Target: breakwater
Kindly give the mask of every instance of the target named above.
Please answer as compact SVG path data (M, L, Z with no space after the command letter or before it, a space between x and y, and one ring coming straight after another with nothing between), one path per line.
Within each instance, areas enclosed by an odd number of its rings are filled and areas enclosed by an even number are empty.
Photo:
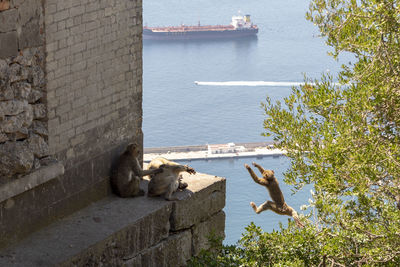
M208 144L204 144L206 145L202 145L180 146L160 147L148 148L144 148L144 154L157 153L179 152L188 152L199 151L203 151L208 149ZM249 151L253 150L260 147L267 147L275 144L273 143L275 142L251 142L247 143L235 143L236 146L242 146L246 148Z
M231 152L213 153L208 150L208 145L179 146L168 147L150 148L145 148L143 158L144 162L150 162L153 158L160 157L164 157L170 160L189 160L220 159L225 158L248 157L280 156L285 154L285 151L274 148L274 142L255 142L253 143L235 143L235 148L243 147L244 149L237 151Z

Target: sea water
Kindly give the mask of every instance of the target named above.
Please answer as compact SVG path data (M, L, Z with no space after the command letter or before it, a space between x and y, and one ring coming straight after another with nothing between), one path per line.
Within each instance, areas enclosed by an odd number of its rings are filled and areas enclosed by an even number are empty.
M322 73L337 74L340 64L327 55L329 49L318 35L318 28L304 19L309 2L305 0L271 0L265 1L221 0L217 1L143 0L144 24L150 26L194 25L219 24L229 24L232 16L239 14L250 14L253 22L259 26L258 38L236 40L178 41L145 41L143 48L143 117L144 147L213 144L235 142L255 142L272 140L262 136L264 112L260 105L268 95L274 101L281 100L291 92L291 86L303 82L304 75L317 79ZM250 200L260 204L269 198L266 189L254 183L243 166L244 163L257 162L266 168L274 170L279 181L287 202L298 211L300 206L308 203L310 187L292 196L290 187L283 182L283 173L289 166L289 160L284 157L265 157L261 159L252 158L205 161L193 161L188 164L200 172L226 177L227 181L226 216L226 236L225 243L231 244L237 241L248 224L253 221L267 232L279 228L279 223L287 223L288 217L274 214L270 210L256 215L249 205ZM248 86L247 81L257 86Z

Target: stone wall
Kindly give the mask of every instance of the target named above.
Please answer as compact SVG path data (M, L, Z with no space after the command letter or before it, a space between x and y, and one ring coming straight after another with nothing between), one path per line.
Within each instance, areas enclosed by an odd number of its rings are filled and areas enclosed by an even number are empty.
M38 169L41 165L45 165L49 154L48 142L45 75L44 28L44 14L41 1L12 1L2 0L0 4L0 160L0 184L5 182L7 178L22 176L34 169Z
M44 42L44 13L42 4L43 0L30 1L32 0L0 0L0 58L7 58L11 56L17 56L19 52L24 51L26 48L39 47L43 46Z
M138 197L130 200L110 196L109 174L116 159L131 141L143 147L142 121L142 0L0 0L0 249L0 266L39 266L70 265L99 266L103 265L152 266L180 266L207 245L207 235L213 230L223 235L225 216L222 210L225 204L225 180L214 176L198 174L187 180L189 187L178 195L182 201L170 202L160 198Z
M51 154L55 154L59 160L63 161L67 169L76 164L103 153L107 150L129 140L142 144L141 126L142 122L142 41L141 37L142 29L142 5L141 0L98 0L94 1L82 0L46 0L45 5L46 14L45 19L47 77L49 133L49 143Z
M0 247L17 241L32 232L56 220L74 212L110 194L109 176L112 164L129 142L135 142L141 147L143 143L142 130L142 0L0 0L0 192L5 192L10 188L19 188L8 195L9 199L0 198ZM45 179L28 180L39 176L35 173L49 172ZM20 188L27 188L22 193Z
M48 0L44 1L32 0L2 0L0 7L0 142L4 147L1 151L15 151L10 159L4 160L4 166L0 166L0 177L26 173L40 165L29 150L39 159L51 154L64 163L67 169L75 164L99 154L124 142L133 141L142 144L141 122L142 118L142 46L141 42L142 22L142 7L141 0L104 0L98 1L76 0ZM13 171L11 165L18 165Z
M4 249L0 249L0 266L155 266L159 267L168 266L184 266L191 257L198 254L200 250L209 248L208 237L213 234L215 236L224 237L225 221L225 215L222 210L225 205L225 179L209 175L197 173L196 175L184 174L184 180L189 185L184 191L175 193L180 201L167 201L160 197L150 198L146 196L133 198L120 198L113 196L104 199L32 235L18 244ZM143 189L147 189L147 181L142 182Z

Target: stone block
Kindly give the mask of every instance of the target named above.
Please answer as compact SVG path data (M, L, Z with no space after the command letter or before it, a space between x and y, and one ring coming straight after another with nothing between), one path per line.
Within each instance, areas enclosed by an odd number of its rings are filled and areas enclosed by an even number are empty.
M2 79L6 79L7 77L8 67L9 63L8 65L8 60L2 59L0 59L0 78Z
M28 140L28 144L29 148L36 157L41 158L42 158L49 155L49 148L47 143L44 139L44 138L38 135L34 134L30 136Z
M16 116L8 116L6 117L2 120L0 120L0 130L4 132L4 133L11 134L18 132L22 132L22 133L26 132L27 126L26 124L28 124L25 120L25 112L21 114Z
M7 200L35 187L61 175L64 173L64 169L61 163L54 163L42 168L30 174L3 185L0 188L0 203Z
M23 49L31 47L35 47L40 46L44 44L44 35L41 29L40 21L38 17L29 21L24 25L22 26L22 30L19 39L19 49ZM35 1L25 1L28 2L37 2Z
M41 15L42 11L42 6L41 1L21 1L18 5L19 24L22 26L26 25L29 21L36 20L38 21Z
M17 34L16 30L11 32L4 33L0 33L0 59L2 58L6 58L12 56L16 56L18 53L18 41Z
M59 251L59 255L54 255L44 256L44 260L53 264L59 264L62 266L98 266L106 263L112 266L121 266L125 258L133 258L140 253L150 247L154 246L168 236L169 228L169 218L172 207L169 203L159 206L160 202L155 202L149 203L146 197L140 197L133 199L109 198L101 201L83 210L64 220L66 227L48 229L46 235L52 239L51 243L58 242L58 247L64 251ZM35 256L36 257L43 253L42 251L47 250L46 246L52 246L49 244L44 247L37 249L22 260L29 260L29 257ZM63 236L63 240L57 240L57 236ZM69 248L67 253L63 248Z
M26 67L31 66L34 60L33 59L35 53L36 53L35 49L25 49L27 50L20 51L20 53L15 57L11 58L11 63L16 63L24 67Z
M69 12L70 13L70 17L74 17L80 15L82 15L85 11L85 9L81 6L74 6L76 7L72 7Z
M0 143L3 143L9 140L8 136L4 133L0 132Z
M9 83L3 80L2 81L0 76L0 101L11 100L14 98L14 94L13 90L9 84ZM0 119L2 115L1 116L1 111L0 114Z
M30 105L21 104L21 106L17 106L20 104L10 103L5 102L13 102L24 103L24 101L6 101L4 102L0 102L0 104L5 103L7 104L0 105L0 118L3 118L0 121L0 131L7 133L12 133L18 131L19 129L28 127L32 124L33 116L32 106ZM24 111L20 112L20 107ZM16 115L12 114L16 113Z
M176 231L189 228L194 225L206 220L224 208L225 204L225 179L220 177L207 175L208 174L196 174L195 176L191 176L188 174L183 174L183 181L187 182L189 186L182 192L175 193L177 197L184 200L174 202L174 207L171 219L171 230Z
M149 248L143 251L138 255L133 258L126 258L123 263L123 266L149 266L166 267L173 266L175 267L186 266L187 261L191 258L191 240L192 236L190 230L187 230L170 236L165 240L155 246Z
M41 64L44 64L45 63L41 60L45 60L39 57L38 61L39 59L38 65L32 66L28 75L28 81L33 84L32 85L33 88L42 88L45 86L46 82L45 77L44 70L45 69L40 66Z
M190 231L191 230L187 230L170 236L167 240L163 242L163 252L164 258L163 262L158 262L160 263L153 266L186 266L186 262L191 258L192 253L191 248L192 235Z
M1 113L8 116L13 115L17 115L21 113L22 113L28 109L28 105L29 105L27 101L11 100L10 101L6 101L0 102L0 113Z
M4 33L7 32L14 31L16 30L17 20L17 9L13 9L5 11L4 11L0 13L0 32ZM1 1L0 4L1 6Z
M30 99L31 89L31 84L26 82L17 82L12 84L13 95L14 95L16 99L23 100L28 100Z
M2 237L0 241L0 248L14 243L23 237L32 233L37 229L45 226L55 218L49 212L45 204L47 202L52 202L56 201L56 198L63 195L62 188L57 187L57 179L53 179L30 190L26 189L20 194L0 203L0 209L2 209L2 216L0 227L0 233ZM12 207L6 208L7 201L15 203ZM74 201L69 201L71 206L75 205ZM42 186L46 184L48 188ZM26 177L21 177L22 180ZM13 181L18 181L18 178Z
M15 129L12 133L8 133L8 136L10 140L22 141L23 140L28 138L29 134L29 132L27 128L26 127L23 127Z
M33 119L33 110L32 105L27 105L23 113L17 115L18 119L18 121L22 122L22 126L25 127L30 127L32 123Z
M17 117L14 116L10 117L5 117L4 113L0 110L0 131L4 132L5 133L12 133L16 131L18 129L22 127L22 122L18 121Z
M35 120L38 119L45 119L47 116L47 109L45 104L34 104L33 106L32 104L33 110L33 117Z
M69 11L70 10L66 9L65 10L58 12L54 14L54 21L56 22L67 19L69 16Z
M192 231L193 237L192 239L193 255L197 256L202 249L206 249L206 250L210 248L209 239L213 234L216 238L222 237L222 241L225 237L225 232L224 234L225 226L225 215L224 211L220 211L220 212L213 216L209 218L209 219L194 226Z
M34 121L33 121L31 129L32 129L33 133L34 133L45 138L48 136L48 132L47 125L46 123L41 121L36 120Z
M38 100L42 99L44 95L43 92L38 90L32 89L27 99L28 101L28 103L33 104L37 102Z
M7 142L0 145L0 177L10 177L16 174L22 174L26 173L31 170L32 166L33 166L34 156L27 146L26 142Z
M27 79L27 74L25 70L26 69L23 69L21 65L17 63L14 63L10 65L9 70L9 81L13 83L14 82L15 82Z

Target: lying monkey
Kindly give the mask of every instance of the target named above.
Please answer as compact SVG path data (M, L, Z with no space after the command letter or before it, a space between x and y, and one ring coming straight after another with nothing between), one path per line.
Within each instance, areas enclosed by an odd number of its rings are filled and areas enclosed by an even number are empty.
M148 175L160 173L164 170L160 168L149 170L142 170L141 166L139 162L138 157L140 153L138 146L135 144L129 144L126 149L124 153L120 156L115 167L112 172L111 177L111 185L115 193L121 197L126 197L143 196L145 192L140 189L140 182L143 176Z
M249 202L255 212L258 214L264 211L269 209L278 214L283 215L287 215L293 217L297 225L297 226L301 227L305 226L300 222L297 212L293 208L286 204L283 194L279 186L279 184L275 176L273 170L264 170L261 166L254 162L253 161L253 166L257 168L262 173L263 178L259 178L250 167L249 165L245 164L245 166L251 176L255 182L261 185L266 187L273 201L267 201L261 204L258 208L254 202Z
M170 161L164 158L159 157L154 159L149 163L148 168L149 170L153 170L159 168L164 172L151 175L150 181L148 185L148 196L152 197L155 196L159 196L164 194L166 200L178 200L177 196L176 198L171 195L179 189L184 189L189 185L181 181L182 177L179 173L185 171L191 174L195 174L196 173L194 169L186 165L181 165L175 162Z

